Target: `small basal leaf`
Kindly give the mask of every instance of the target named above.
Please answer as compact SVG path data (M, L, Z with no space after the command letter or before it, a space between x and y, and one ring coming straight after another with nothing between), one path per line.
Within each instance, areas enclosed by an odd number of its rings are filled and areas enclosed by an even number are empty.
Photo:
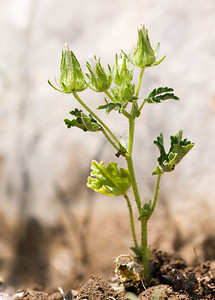
M141 260L142 254L142 247L140 246L137 246L129 248L135 253L135 254L139 259L140 260Z
M166 87L160 87L158 88L153 90L148 96L145 100L149 103L161 103L166 100L172 99L173 100L179 100L179 98L178 97L174 95L173 90L174 92L174 89Z
M130 179L129 173L128 169L120 168L119 170L117 167L117 163L111 162L107 165L107 168L102 160L99 164L97 161L93 160L92 162L91 169L92 170L89 177L88 176L87 186L95 191L106 195L115 196L125 195L131 184Z
M153 142L158 146L160 153L160 155L158 159L159 165L158 165L153 173L153 175L163 174L165 172L169 172L173 171L175 167L182 159L192 148L194 145L194 143L192 143L186 139L182 140L183 130L181 130L174 136L170 137L171 141L171 145L168 153L165 152L163 139L163 135L162 132L158 138Z
M139 261L142 261L142 247L140 246L137 246L129 248L134 252L137 257ZM147 249L147 258L150 259L152 254L150 249L150 245Z
M148 202L144 203L144 205L142 205L141 210L140 216L139 216L138 220L142 220L142 219L150 217L152 209L152 202L151 200Z

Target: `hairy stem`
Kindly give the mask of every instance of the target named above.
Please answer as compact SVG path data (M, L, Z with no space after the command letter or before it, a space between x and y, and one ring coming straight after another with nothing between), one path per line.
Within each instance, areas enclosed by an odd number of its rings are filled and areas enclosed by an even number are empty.
M128 168L131 180L131 182L135 199L138 208L139 214L141 211L141 202L139 193L136 180L135 173L133 165L132 153L133 149L134 134L135 124L135 119L129 119L129 139L127 153L125 156L127 163Z
M147 223L153 212L155 208L157 202L158 196L159 188L161 177L162 174L159 174L157 178L157 182L155 192L154 199L150 214L145 217L141 220L141 238L142 256L142 263L144 266L144 277L146 284L149 279L148 268L148 254L147 235Z
M126 200L129 211L130 222L132 234L135 247L139 246L138 245L136 235L134 223L134 219L133 214L131 203L129 197L126 195L128 194L124 195L124 197Z
M128 149L128 155L129 153L132 157L133 146L134 138L135 120L136 119L129 119L129 134Z
M111 130L110 129L96 114L83 102L76 92L73 93L73 94L76 100L91 114L103 127L110 135L117 144L118 145L119 145L119 141L118 140ZM118 147L115 149L119 149ZM114 142L113 143L114 145Z
M139 111L141 111L146 102L146 100L145 98L141 105L139 109Z
M136 92L135 96L138 97L141 85L144 72L145 68L141 68L139 79L138 84L136 91Z
M149 278L148 269L148 255L147 238L147 221L148 221L147 217L146 217L141 220L141 239L142 257L142 263L144 267L144 278L146 285Z
M155 192L153 203L151 210L151 212L148 218L151 216L154 211L155 207L157 203L158 196L160 183L161 177L162 174L159 174L157 178L157 180Z

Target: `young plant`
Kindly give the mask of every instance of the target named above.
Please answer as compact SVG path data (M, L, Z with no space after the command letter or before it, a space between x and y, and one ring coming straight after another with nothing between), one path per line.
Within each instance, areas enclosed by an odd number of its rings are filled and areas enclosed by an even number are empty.
M180 100L175 94L173 89L168 87L159 87L154 89L146 98L142 99L139 96L144 70L151 67L159 64L164 60L165 56L158 61L159 47L159 42L155 51L151 45L148 34L148 30L143 27L138 31L138 37L137 44L132 53L128 55L123 52L119 55L116 54L115 63L112 69L108 64L108 70L107 72L101 64L101 60L94 57L91 63L86 63L89 73L84 74L78 61L73 52L69 50L68 44L64 44L66 49L62 51L61 68L61 72L57 88L49 82L51 86L62 93L73 94L73 96L83 108L83 111L75 107L70 113L73 119L65 119L64 122L68 128L77 127L86 132L95 132L102 133L114 149L116 153L117 158L121 156L125 161L127 168L118 168L117 162L111 162L106 166L103 161L99 162L92 160L91 172L87 182L87 186L97 192L111 196L124 196L128 207L132 235L134 244L131 248L135 255L136 260L143 265L143 278L146 285L149 280L148 262L150 258L150 252L147 241L147 228L148 222L153 213L156 206L161 178L165 173L173 171L175 167L192 148L195 145L186 139L182 139L183 130L170 137L171 143L170 148L167 152L164 147L164 140L162 132L153 143L157 146L160 152L158 159L158 164L152 174L157 177L157 181L154 195L154 199L147 202L142 201L137 184L133 162L133 149L135 126L136 119L142 116L144 105L162 103L166 100ZM88 88L95 92L104 93L104 103L97 108L99 110L104 110L107 116L111 113L116 112L123 115L128 121L128 139L127 143L112 130L86 103L78 94ZM127 192L132 187L134 198L139 215L138 219L141 227L141 237L139 241L137 238L132 205ZM138 83L133 82L133 77L134 67L140 70Z

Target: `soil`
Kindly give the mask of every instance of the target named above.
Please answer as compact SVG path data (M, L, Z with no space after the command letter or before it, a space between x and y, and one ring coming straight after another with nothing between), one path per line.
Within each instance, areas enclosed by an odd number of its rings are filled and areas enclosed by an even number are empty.
M96 275L91 275L89 279L80 285L79 289L75 290L69 290L64 294L62 289L51 291L26 290L13 293L6 287L2 284L0 292L0 300L7 300L11 299L16 300L37 300L47 299L50 300L100 300L104 299L109 300L142 299L186 299L215 299L215 261L208 261L194 267L187 266L185 261L177 255L173 254L173 255L157 250L153 250L150 262L151 278L150 286L146 289L143 282L134 281L128 280L121 284L116 276L108 281Z

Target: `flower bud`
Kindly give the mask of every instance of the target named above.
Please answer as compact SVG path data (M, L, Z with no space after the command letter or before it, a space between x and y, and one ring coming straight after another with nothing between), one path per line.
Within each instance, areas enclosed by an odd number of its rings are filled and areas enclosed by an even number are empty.
M59 91L66 93L71 93L78 92L82 91L87 88L87 87L84 74L81 69L81 67L78 61L73 52L69 50L68 45L69 44L65 44L66 49L62 51L61 66L61 71L60 75L59 82L60 89L59 89L55 87L49 82L51 86Z
M109 66L108 65L109 73L107 75L103 67L101 66L100 59L97 60L95 55L94 58L91 62L91 66L89 62L86 63L86 64L90 74L86 74L89 80L88 85L90 88L96 92L102 92L108 90L110 86L112 81L111 70Z
M119 102L125 105L130 101L132 101L136 98L134 98L135 89L135 85L130 82L128 79L124 81L121 86L114 86L111 90L113 95L117 102Z
M133 70L130 71L127 66L126 61L126 56L123 57L123 59L121 54L118 61L118 59L117 53L116 56L116 60L115 65L112 70L112 75L114 83L120 86L122 85L123 81L127 80L127 79L131 81L133 77Z
M137 45L132 55L126 58L134 65L142 68L149 67L160 64L163 60L164 60L165 56L160 60L156 62L159 51L160 44L158 43L157 47L154 51L150 43L150 41L148 35L148 31L144 26L140 29L138 29L138 38Z

